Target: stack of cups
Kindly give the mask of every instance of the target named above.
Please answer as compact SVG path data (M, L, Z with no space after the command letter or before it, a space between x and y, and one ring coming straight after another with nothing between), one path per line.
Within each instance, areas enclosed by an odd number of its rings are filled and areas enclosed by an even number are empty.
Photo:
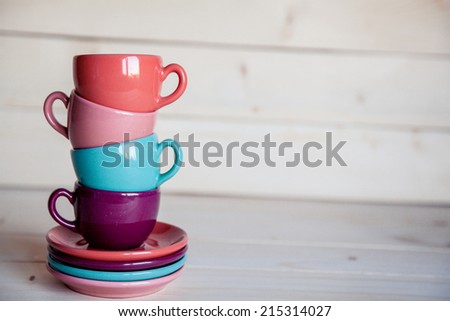
M49 245L49 269L56 275L62 272L65 263L57 259L54 254L60 252L76 261L73 254L75 248L77 256L96 260L95 253L100 255L106 251L119 251L112 261L119 261L117 257L129 258L135 253L141 251L141 257L155 258L149 252L160 250L157 245L148 244L152 231L156 230L160 199L160 186L176 174L182 163L182 150L175 140L167 139L160 142L154 131L157 110L177 100L185 91L187 80L185 70L178 64L163 66L161 57L152 55L97 54L75 56L73 60L73 75L75 87L69 96L62 92L53 92L46 99L44 105L44 115L51 126L70 141L73 148L70 152L73 166L77 179L73 192L60 187L49 196L48 209L53 219L61 225L47 234ZM68 220L58 213L55 203L60 196L67 198L74 208L75 220ZM169 96L161 97L162 84L171 72L178 76L178 86ZM162 151L170 146L174 153L174 162L170 169L162 174L160 168ZM67 107L67 125L60 124L53 114L53 105L58 99ZM172 252L160 251L166 255L172 255L187 243L180 243ZM162 221L157 231L160 238L162 226ZM78 236L80 240L72 244L68 244ZM80 269L80 267L72 264L71 268ZM179 262L176 267L183 267ZM114 276L110 281L117 281ZM101 278L96 280L109 281Z

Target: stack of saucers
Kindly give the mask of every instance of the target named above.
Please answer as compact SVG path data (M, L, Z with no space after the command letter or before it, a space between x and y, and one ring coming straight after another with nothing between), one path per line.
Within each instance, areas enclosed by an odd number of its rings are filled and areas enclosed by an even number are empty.
M102 297L130 297L155 292L179 276L184 265L187 240L186 233L178 227L158 221L161 194L160 186L174 176L182 166L182 149L174 139L159 140L154 130L157 111L178 99L185 91L187 80L184 69L178 64L162 65L162 57L151 55L117 54L76 55L73 59L73 70L74 88L69 96L60 91L52 92L44 102L44 114L51 127L70 141L72 148L70 152L72 164L77 178L72 191L60 187L52 192L48 201L48 209L51 216L59 225L48 232L47 238L49 245L48 268L51 273L75 291ZM175 73L179 80L176 89L168 96L161 96L162 84L170 73ZM59 213L56 204L60 197L66 198L73 207L73 220ZM67 123L61 124L53 113L54 103L59 100L67 107ZM160 171L165 148L171 148L174 154L172 166L165 172Z
M47 267L50 273L74 291L88 295L109 298L126 298L147 295L159 291L182 274L186 257L188 236L185 231L176 226L161 222L157 222L152 232L142 246L133 250L115 251L102 250L90 248L82 236L78 234L60 226L54 227L47 233L48 251L48 262Z

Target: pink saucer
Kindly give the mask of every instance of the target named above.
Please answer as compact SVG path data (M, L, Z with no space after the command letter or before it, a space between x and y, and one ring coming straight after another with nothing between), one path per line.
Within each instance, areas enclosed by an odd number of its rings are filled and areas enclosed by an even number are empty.
M134 261L155 258L165 256L175 252L183 248L188 243L188 237L185 231L180 228L170 224L161 222L157 222L153 230L147 239L141 247L132 250L120 251L110 251L90 248L82 236L61 226L57 226L49 230L46 237L48 243L53 247L67 254L81 258L96 260L111 261Z
M184 267L177 271L167 276L155 279L142 281L122 282L99 281L79 278L58 272L47 265L48 271L56 278L62 282L68 287L73 290L80 293L92 296L107 298L127 298L148 295L160 291L168 284L180 276L184 272Z

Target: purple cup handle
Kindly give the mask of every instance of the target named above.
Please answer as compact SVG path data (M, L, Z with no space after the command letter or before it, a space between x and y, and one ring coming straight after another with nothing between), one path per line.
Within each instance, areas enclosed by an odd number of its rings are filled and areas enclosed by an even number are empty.
M55 130L66 138L68 138L68 128L59 123L54 115L53 110L53 105L56 100L61 100L67 109L69 102L69 98L64 92L57 91L50 94L45 100L43 109L45 117L48 122Z
M60 188L54 191L53 191L49 198L48 203L48 209L50 214L55 221L62 226L67 228L72 231L77 232L75 221L70 221L61 216L58 212L56 208L56 202L59 197L62 196L66 197L73 206L75 201L73 193L63 188Z

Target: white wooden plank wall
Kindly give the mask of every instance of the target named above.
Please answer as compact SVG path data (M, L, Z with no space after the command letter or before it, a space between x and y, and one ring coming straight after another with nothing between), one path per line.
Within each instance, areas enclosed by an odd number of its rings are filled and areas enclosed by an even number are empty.
M235 152L232 167L221 166L216 168L186 166L175 178L164 185L164 190L183 193L348 200L353 201L425 203L450 203L450 13L450 1L373 1L342 0L330 2L313 0L293 1L116 1L20 1L4 0L0 2L0 157L0 184L20 186L71 187L75 179L69 157L70 144L49 127L42 114L42 103L49 93L56 90L68 92L72 89L71 60L73 55L85 53L129 52L162 55L165 63L178 62L188 71L189 84L185 95L171 106L160 110L157 131L162 139L179 133L184 140L191 132L201 142L261 141L268 132L276 142L292 141L298 147L312 139L325 144L325 132L332 131L334 141L347 140L341 154L348 166L309 168L302 165L291 169L284 165L285 157L278 158L276 169L263 165L250 169L237 166L243 157ZM174 86L174 79L170 79L165 91ZM60 107L59 114L62 120L65 112Z

